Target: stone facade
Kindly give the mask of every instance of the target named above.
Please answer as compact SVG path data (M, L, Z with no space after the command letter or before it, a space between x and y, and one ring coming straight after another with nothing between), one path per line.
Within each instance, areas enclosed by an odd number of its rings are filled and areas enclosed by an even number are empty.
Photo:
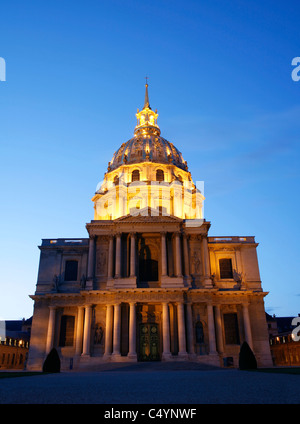
M121 154L115 153L110 163L102 185L93 198L95 212L94 219L86 225L88 237L84 239L63 239L43 240L40 247L41 253L36 292L31 297L35 302L27 369L41 369L46 356L53 346L58 350L63 368L83 369L104 361L191 360L221 366L230 363L237 367L240 346L245 339L254 352L259 366L272 366L263 299L267 293L262 291L254 237L209 237L208 233L211 223L202 218L202 203L204 198L193 182L180 152L174 148L171 156L172 144L161 138L156 119L158 114L151 111L146 85L145 106L137 115L138 121L134 136L143 140L137 148L132 140L122 145Z

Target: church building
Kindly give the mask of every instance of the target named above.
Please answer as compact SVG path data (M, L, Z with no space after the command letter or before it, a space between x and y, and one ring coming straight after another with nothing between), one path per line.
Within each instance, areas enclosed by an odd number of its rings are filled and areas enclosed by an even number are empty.
M27 370L41 370L48 353L55 347L61 360L61 369L88 370L104 362L167 361L194 361L221 367L230 365L237 368L241 344L246 340L253 351L259 367L272 366L264 304L265 293L262 288L256 249L258 245L253 236L212 237L208 235L211 223L203 218L203 191L194 182L181 152L170 142L162 137L157 121L158 113L150 108L147 83L144 106L136 115L137 121L133 137L121 146L113 155L101 185L92 198L95 218L86 224L87 237L82 239L43 239L40 247L40 260L35 294L30 296L35 301Z

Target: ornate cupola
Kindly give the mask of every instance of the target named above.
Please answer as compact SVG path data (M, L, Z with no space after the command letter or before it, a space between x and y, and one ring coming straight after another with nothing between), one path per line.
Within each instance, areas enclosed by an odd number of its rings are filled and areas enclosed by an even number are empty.
M136 113L137 121L137 125L134 132L135 136L154 135L160 135L160 130L157 124L157 120L158 116L157 111L153 112L150 106L148 92L148 85L146 82L145 89L145 100L143 109L141 111L137 110L137 115Z

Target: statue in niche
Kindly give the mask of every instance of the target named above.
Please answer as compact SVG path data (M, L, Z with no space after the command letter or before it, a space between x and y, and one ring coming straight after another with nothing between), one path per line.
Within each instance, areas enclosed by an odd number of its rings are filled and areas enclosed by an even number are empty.
M196 343L204 343L204 336L203 323L200 321L199 320L196 324L195 328L196 334Z
M94 344L98 344L96 345L102 344L103 338L103 329L101 325L100 324L96 324L95 328L94 339Z
M84 274L83 274L80 281L80 285L82 289L84 289L86 285L86 278Z
M196 274L200 274L200 263L201 265L199 255L197 252L197 251L194 251L193 257L194 273Z
M57 275L55 273L53 280L51 288L52 291L54 291L58 292L59 288L59 279Z

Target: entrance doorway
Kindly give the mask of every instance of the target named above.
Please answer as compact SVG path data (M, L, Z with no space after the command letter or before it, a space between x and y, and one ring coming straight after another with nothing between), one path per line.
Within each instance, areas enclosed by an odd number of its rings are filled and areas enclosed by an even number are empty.
M139 329L139 361L160 361L159 346L159 337L158 324L151 324L145 323L147 324L140 324Z

